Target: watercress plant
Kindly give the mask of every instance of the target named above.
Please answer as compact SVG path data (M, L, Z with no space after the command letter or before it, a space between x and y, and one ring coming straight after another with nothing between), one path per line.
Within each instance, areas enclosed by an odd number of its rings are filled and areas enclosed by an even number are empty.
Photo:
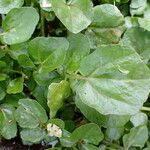
M150 127L149 123L150 109L149 95L150 91L150 71L149 67L150 53L150 2L146 0L44 0L0 0L1 25L0 30L0 138L9 140L17 136L21 137L23 145L28 145L41 144L49 149L98 150L150 150Z

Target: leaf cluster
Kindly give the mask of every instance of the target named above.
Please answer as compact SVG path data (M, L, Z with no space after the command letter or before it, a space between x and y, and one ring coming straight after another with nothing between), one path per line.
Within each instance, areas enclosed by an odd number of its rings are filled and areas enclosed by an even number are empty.
M150 104L149 100L150 86L150 67L149 63L150 59L150 2L147 0L30 0L1 0L0 3L0 94L0 138L9 140L19 135L24 145L42 144L46 147L50 146L49 150L127 150L150 150L150 119Z

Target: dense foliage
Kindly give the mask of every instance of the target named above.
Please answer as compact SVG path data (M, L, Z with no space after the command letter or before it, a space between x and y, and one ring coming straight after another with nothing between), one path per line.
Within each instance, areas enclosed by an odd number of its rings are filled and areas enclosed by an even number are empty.
M9 140L17 136L21 137L23 145L33 145L38 143L51 147L48 149L99 150L150 150L150 119L150 102L149 98L150 88L150 71L149 67L150 53L150 2L146 0L44 0L0 0L0 21L1 25L0 30L0 126L0 138Z

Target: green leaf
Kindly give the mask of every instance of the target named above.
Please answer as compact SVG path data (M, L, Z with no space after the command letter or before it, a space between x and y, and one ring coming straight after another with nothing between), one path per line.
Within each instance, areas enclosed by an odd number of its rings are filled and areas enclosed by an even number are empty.
M60 142L63 147L68 147L66 148L71 147L73 147L71 146L75 144L73 140L70 138L71 134L71 133L65 130L63 130L63 135L60 139Z
M65 124L63 120L59 119L55 118L57 119L52 119L48 120L47 125L49 123L54 124L61 128L62 129L66 128L65 127Z
M34 79L37 83L39 86L47 86L51 83L56 80L56 81L60 81L61 79L60 78L60 74L59 76L58 72L54 71L50 72L44 72L34 71L33 74Z
M68 73L69 72L73 72L77 70L79 68L81 60L87 55L89 54L90 50L90 45L88 40L87 37L86 38L83 34L79 33L80 34L71 34L68 36L69 46L70 44L67 57L67 62L66 64Z
M17 133L17 127L16 122L14 116L14 111L15 111L14 107L13 107L10 105L6 104L2 104L1 106L0 104L0 134L6 139L10 139L15 137Z
M107 128L106 133L106 137L110 139L111 141L114 140L119 140L122 135L123 135L124 131L124 127L120 127L122 128Z
M12 94L21 93L23 91L23 87L24 79L23 77L19 77L21 78L17 78L9 82L9 84L7 88L7 92L8 94Z
M133 146L142 148L147 140L148 140L148 130L146 126L137 126L139 127L135 127L130 130L130 133L127 134L123 136L123 141L124 147L128 149L129 147Z
M47 101L46 94L44 93L48 93L45 91L47 91L47 87L45 86L36 86L34 90L32 91L32 95L35 97L38 102L45 110L49 110L48 106L47 105Z
M141 28L146 29L144 30L150 31L150 20L148 19L142 18L138 18L138 22Z
M22 99L26 97L24 93L22 92L23 93L13 94L7 94L4 100L6 104L7 103L10 104L11 106L12 104L12 106L17 108L18 107L18 103L19 99Z
M91 24L93 15L92 11L93 5L91 1L89 0L71 0L67 2L65 1L67 0L51 0L52 8L54 11L59 20L65 25L68 30L74 33L78 33L89 26Z
M0 101L4 99L6 95L6 94L2 87L0 85Z
M92 23L86 32L86 34L88 37L93 48L97 47L98 45L105 44L114 44L118 43L120 39L122 34L124 31L125 27L123 26L125 21L123 16L117 7L113 5L109 4L102 4L104 5L99 5L94 7L94 19Z
M17 121L20 127L27 128L35 128L47 122L48 118L47 117L46 111L43 108L37 101L29 99L20 99L18 103L19 103L19 106L16 111L15 114L16 121Z
M7 76L6 74L0 73L0 81L2 81L6 80Z
M65 98L67 98L70 94L70 87L68 82L64 80L59 83L54 83L50 84L49 88L48 89L48 97L47 95L48 103L47 101L48 106L50 109L50 118L56 117L55 116L56 114L59 109L63 106L63 102Z
M29 52L30 54L33 58L36 64L40 64L41 68L40 66L39 72L43 72L42 70L49 72L57 68L62 64L63 64L69 44L67 40L65 38L57 37L48 37L50 38L42 37L38 37L29 42Z
M131 16L132 15L139 15L143 14L145 9L147 5L147 0L131 0L130 9Z
M147 123L148 118L146 114L141 112L140 112L136 114L131 117L130 120L135 127L138 126L142 125L146 125Z
M31 7L25 7L21 8L15 8L10 11L7 15L5 19L2 23L2 27L4 31L4 34L2 35L2 39L5 43L10 45L15 44L21 43L26 41L30 38L34 31L39 19L39 16L35 9Z
M7 65L4 61L0 61L0 68L1 70L5 68Z
M120 39L121 39L121 36L125 30L125 26L120 26L118 27L110 28L106 28L92 27L91 29L89 28L86 32L86 34L90 42L91 48L94 49L102 45L102 44L106 45L111 44L118 44Z
M18 8L22 6L24 2L24 0L1 0L0 3L0 14L7 14L10 10L14 8Z
M150 19L150 5L149 2L144 12L144 18L146 19Z
M103 115L101 114L93 108L88 106L89 105L84 104L79 98L79 97L76 96L75 102L77 106L84 115L88 120L106 128L108 127L109 128L120 128L122 127L129 121L130 117L131 116L115 115Z
M150 37L150 32L147 31L139 27L137 27L128 29L127 30L124 35L121 41L124 45L132 47L139 53L145 62L149 62L148 61L150 58L150 51L149 46L150 48L150 41L149 43Z
M23 68L30 69L31 69L35 67L35 66L32 61L29 57L28 50L27 52L28 46L28 45L26 42L24 43L13 45L10 46L11 50L11 57L16 60L17 60L21 67L22 66Z
M29 129L23 129L20 133L21 138L23 141L24 142L28 143L32 143L36 144L41 142L44 138L46 136L46 132L42 129L38 127L39 128Z
M104 4L102 5L98 5L94 7L94 19L91 25L91 26L96 27L103 28L116 27L124 24L124 17L116 6L109 4Z
M82 144L81 149L82 150L99 150L99 148L93 145L89 144Z
M104 137L102 132L98 125L97 125L93 123L91 123L83 125L76 129L75 129L71 135L71 137L70 137L73 142L74 140L74 143L76 143L82 140L86 143L95 144L93 145L98 145L100 141L102 141Z
M77 75L76 79L79 79L78 83L78 87L76 90L77 95L79 95L80 100L85 104L99 112L105 115L109 114L124 115L129 115L137 113L147 99L148 95L150 91L150 86L149 82L150 78L150 71L148 67L143 63L138 55L132 50L118 45L114 46L103 46L99 48L91 54L85 58L82 62L79 70L82 76Z

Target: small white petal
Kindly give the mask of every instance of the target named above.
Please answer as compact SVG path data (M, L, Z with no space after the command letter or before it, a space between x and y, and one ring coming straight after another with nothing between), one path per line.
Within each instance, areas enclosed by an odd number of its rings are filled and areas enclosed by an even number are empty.
M48 125L47 123L47 127L48 135L51 136L62 137L62 131L57 125L49 123Z
M41 0L40 3L41 7L46 8L51 7L51 3L47 0Z

